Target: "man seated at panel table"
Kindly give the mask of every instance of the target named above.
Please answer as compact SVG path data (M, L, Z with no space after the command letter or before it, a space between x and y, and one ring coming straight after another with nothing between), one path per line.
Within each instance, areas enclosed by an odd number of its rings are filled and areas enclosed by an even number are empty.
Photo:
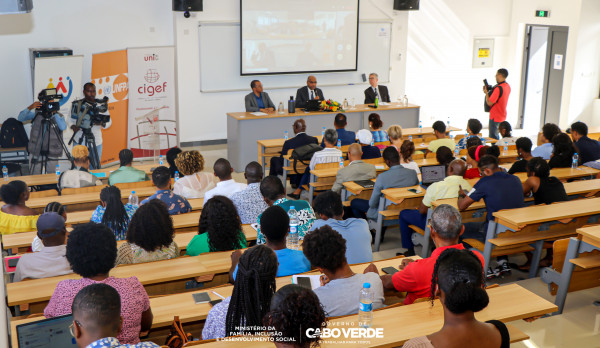
M464 231L461 215L457 209L447 204L443 204L436 208L432 214L430 225L431 237L436 248L432 253L430 257L414 261L411 259L404 259L399 267L400 271L390 275L383 275L380 277L383 284L384 290L394 290L408 293L403 303L406 305L411 304L419 298L425 298L431 296L431 282L432 276L436 262L441 253L448 249L455 249L462 250L466 248L459 241L459 237ZM374 272L379 275L377 268L374 264L370 264L364 272ZM482 256L478 251L474 252L483 266L484 260Z
M551 123L547 123L542 127L542 131L538 135L538 145L531 153L533 157L541 157L546 160L549 160L553 152L553 145L552 141L555 136L561 133L560 128L555 124Z
M377 147L373 145L373 136L370 130L362 129L357 132L357 139L362 148L362 159L370 159L381 158L381 150Z
M471 190L471 185L463 177L466 171L467 167L466 163L460 159L456 159L449 163L447 170L447 175L444 180L434 183L428 187L419 209L406 209L401 211L399 217L399 222L403 248L408 250L402 254L405 256L411 256L415 255L414 246L412 242L412 235L413 231L409 226L410 224L425 230L428 209L430 209L433 201L449 198L457 198L460 186L467 191Z
M469 239L476 239L485 244L489 222L494 220L494 213L501 210L519 208L523 207L524 201L523 186L519 178L504 171L498 164L498 158L492 155L483 155L478 163L478 168L482 174L482 178L474 185L473 189L468 192L463 189L459 191L457 205L460 210L464 210L474 203L483 199L486 206L486 222L473 222L465 223L465 231L462 236L462 240ZM501 256L497 258L498 263L495 269L488 268L487 273L487 278L490 279L506 273L511 273L511 269L508 264L508 256Z
M279 157L272 157L270 161L270 170L269 175L283 175L283 165L284 161L283 157L287 155L289 151L308 144L318 144L318 138L306 134L306 124L304 119L297 119L293 124L294 137L289 139L284 142L281 153ZM300 175L290 175L290 181L293 187L297 187L301 177Z
M333 185L331 190L338 193L342 190L344 182L375 179L377 175L376 168L373 164L366 163L361 160L362 156L362 146L356 143L349 146L348 151L348 159L350 163L346 167L338 169L335 182Z
M456 145L453 139L449 139L446 135L446 124L442 121L435 121L432 126L434 135L436 136L436 139L431 141L428 146L428 148L424 152L425 156L430 152L436 153L440 147L444 146L454 151Z
M326 99L325 98L321 89L317 88L317 80L315 76L309 75L307 81L307 86L302 87L297 90L295 105L296 108L306 108L308 100L318 100L322 101Z
M335 117L334 122L334 126L337 133L337 139L341 140L341 146L349 145L356 142L356 133L352 131L347 131L345 128L347 124L347 118L343 113L338 113ZM321 143L321 147L325 147L324 138ZM338 144L333 144L336 145Z
M232 177L233 169L229 161L223 158L219 158L215 163L213 167L214 175L219 178L220 181L217 183L216 187L210 190L205 193L204 198L203 204L205 204L208 200L217 195L222 195L229 198L235 193L241 191L246 188L247 184L241 183L236 182Z
M148 176L144 171L134 168L132 164L134 156L133 152L129 149L122 149L119 153L120 168L111 173L109 177L109 185L113 185L119 183L128 183L139 182L149 180Z
M379 102L385 102L389 103L390 99L387 87L382 85L378 85L378 74L372 72L369 76L369 80L370 86L364 92L365 97L364 104L371 104L375 102L375 98L378 96Z
M577 147L580 160L583 165L592 167L600 170L600 163L595 162L600 159L600 142L589 138L588 136L588 128L586 124L582 122L576 122L571 125L571 137L573 138L574 144Z
M253 80L250 84L252 92L245 96L245 106L246 112L258 112L271 113L275 111L275 106L267 93L263 92L263 88L262 83L258 80Z
M190 203L183 197L176 194L171 190L170 181L170 170L164 166L160 166L154 170L152 174L152 181L157 190L155 194L143 200L140 205L142 205L154 199L158 199L164 202L168 209L170 215L176 215L190 212L192 209Z

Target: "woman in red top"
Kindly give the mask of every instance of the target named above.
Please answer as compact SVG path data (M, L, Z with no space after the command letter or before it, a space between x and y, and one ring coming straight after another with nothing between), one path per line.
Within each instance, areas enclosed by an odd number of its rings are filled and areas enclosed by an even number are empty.
M477 146L472 146L468 148L466 162L470 168L465 171L464 179L469 179L478 178L482 176L478 168L478 162L481 157L487 153L488 146L482 145Z

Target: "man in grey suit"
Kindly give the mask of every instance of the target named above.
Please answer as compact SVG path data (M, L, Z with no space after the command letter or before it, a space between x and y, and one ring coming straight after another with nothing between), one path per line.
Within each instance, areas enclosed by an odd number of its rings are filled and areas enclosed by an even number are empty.
M258 80L253 80L250 85L252 89L252 92L245 96L245 104L246 112L258 112L271 113L275 111L275 106L267 93L263 92L263 88L262 83Z
M337 172L336 180L331 190L339 194L345 182L363 180L369 180L376 177L376 167L372 164L363 162L361 159L362 153L361 145L356 143L349 145L348 152L348 157L350 164Z

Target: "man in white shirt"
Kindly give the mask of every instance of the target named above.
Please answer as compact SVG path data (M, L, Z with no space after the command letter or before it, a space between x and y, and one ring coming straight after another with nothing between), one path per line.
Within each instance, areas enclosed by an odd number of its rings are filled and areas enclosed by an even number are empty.
M370 73L369 76L369 82L371 86L367 88L364 92L365 96L365 104L371 104L375 102L375 98L378 96L379 102L390 102L390 99L387 87L382 85L378 85L378 75L375 73Z
M65 246L66 234L65 221L62 216L54 212L48 212L43 214L38 218L37 225L37 235L42 241L44 247L41 251L32 253L25 254L19 259L14 276L14 282L20 281L26 278L32 278L36 279L57 276L67 274L72 272L70 265L66 258L66 244Z
M323 138L325 147L323 150L314 153L310 163L300 181L298 188L292 193L288 194L288 196L295 199L299 199L302 191L302 186L307 185L310 181L310 170L314 170L317 164L338 162L343 159L341 149L336 148L337 138L338 136L336 130L332 129L327 129L324 134Z
M211 190L206 192L204 196L204 200L203 204L205 204L208 200L217 195L221 195L230 198L233 194L242 190L246 188L247 184L238 183L232 179L232 175L233 169L227 159L221 158L215 162L213 169L215 176L219 178L220 182Z

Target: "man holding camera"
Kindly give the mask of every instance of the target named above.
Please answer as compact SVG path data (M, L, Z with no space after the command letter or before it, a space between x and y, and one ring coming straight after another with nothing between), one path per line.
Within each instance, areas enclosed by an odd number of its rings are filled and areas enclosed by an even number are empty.
M102 129L106 129L110 127L112 123L109 115L107 106L108 98L106 97L101 100L96 99L96 87L93 83L89 82L85 84L83 89L84 99L73 101L71 117L72 121L76 123L70 126L74 133L73 138L76 144L82 144L87 146L90 153L92 169L99 169L102 152ZM95 143L95 150L92 141L92 139ZM85 143L87 137L88 143Z
M497 71L496 77L497 85L493 87L488 92L488 86L484 85L483 90L485 94L485 102L490 107L489 114L489 137L499 140L498 127L500 123L506 120L507 114L506 108L511 89L506 80L508 73L507 69L502 68Z

